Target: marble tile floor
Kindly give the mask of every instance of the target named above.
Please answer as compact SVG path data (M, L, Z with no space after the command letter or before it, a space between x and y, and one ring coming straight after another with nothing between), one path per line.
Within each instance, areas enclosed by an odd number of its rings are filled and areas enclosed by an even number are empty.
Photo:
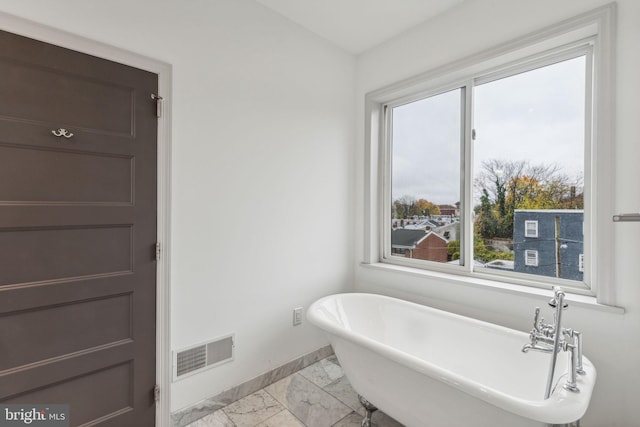
M357 398L335 356L329 356L297 372L188 425L187 427L360 427L365 412ZM373 427L403 427L398 422L380 411L375 411L373 417Z

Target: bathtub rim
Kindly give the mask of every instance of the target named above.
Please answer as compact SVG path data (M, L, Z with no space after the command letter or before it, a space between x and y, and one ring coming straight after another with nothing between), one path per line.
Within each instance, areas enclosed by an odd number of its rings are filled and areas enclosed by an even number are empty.
M403 305L448 318L468 322L477 326L489 328L505 334L528 338L526 333L517 330L405 300L384 295L371 293L348 293L331 294L314 301L307 311L308 321L328 333L356 343L389 359L502 409L520 416L548 424L563 424L573 422L580 419L588 408L596 378L596 369L587 357L583 357L583 365L586 375L578 375L579 393L568 392L559 384L549 398L536 400L516 397L487 386L409 354L356 332L343 328L322 316L318 309L329 301L347 298L352 299L362 298L375 299Z

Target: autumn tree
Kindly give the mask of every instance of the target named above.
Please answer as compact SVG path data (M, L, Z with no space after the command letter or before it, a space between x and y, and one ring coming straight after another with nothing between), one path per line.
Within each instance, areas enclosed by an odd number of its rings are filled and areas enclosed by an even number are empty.
M497 237L512 238L514 211L518 209L583 209L582 184L582 177L571 178L567 175L562 173L558 165L532 165L527 161L506 161L493 159L483 162L481 171L475 182L476 189L481 193L480 204L476 208L476 229L484 239Z
M394 200L393 205L393 213L395 218L409 218L416 215L419 216L440 215L440 210L436 204L424 199L416 199L410 196L405 195L398 199Z
M498 219L499 217L496 213L493 205L490 200L488 191L483 188L482 191L482 195L480 199L480 205L476 209L476 232L483 236L497 236L499 234L499 223Z
M414 205L414 209L412 215L424 216L437 215L441 214L439 206L431 202L424 199L418 199Z

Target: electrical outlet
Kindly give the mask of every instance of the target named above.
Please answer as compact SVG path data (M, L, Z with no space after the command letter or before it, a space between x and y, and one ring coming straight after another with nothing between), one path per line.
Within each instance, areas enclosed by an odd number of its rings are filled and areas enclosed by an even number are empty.
M302 307L298 307L293 309L293 326L296 326L301 324L302 322L302 313L303 309Z

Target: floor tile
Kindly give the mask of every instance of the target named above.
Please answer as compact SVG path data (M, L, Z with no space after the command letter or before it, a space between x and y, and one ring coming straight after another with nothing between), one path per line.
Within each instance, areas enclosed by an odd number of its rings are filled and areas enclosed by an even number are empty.
M299 374L303 376L315 384L322 388L340 378L344 377L344 373L335 356L323 359L299 371Z
M372 422L374 427L404 427L403 425L383 412L381 411L375 411L372 416Z
M288 410L284 410L279 413L275 415L267 420L260 423L255 427L305 427L305 425L292 414Z
M372 427L403 427L403 425L398 422L382 412L377 411L373 413L372 420ZM340 420L335 424L331 427L360 427L363 419L363 415L353 412L346 417Z
M308 427L329 427L353 411L341 402L299 374L294 374L265 388L265 390L273 396Z
M262 390L252 394L229 405L223 409L225 413L237 427L254 427L255 425L268 419L286 409L268 393Z
M171 427L192 427L191 425L197 421L212 414L226 406L229 402L224 403L216 399L206 399L187 409L176 412L171 415Z
M361 423L363 419L363 416L357 413L353 412L336 423L331 427L361 427Z
M235 402L188 425L188 427L360 427L365 411L360 404L356 393L351 386L334 355L318 362L263 389ZM381 411L375 411L372 418L373 427L402 427L402 425Z
M346 376L344 376L324 387L323 389L349 407L353 410L364 416L365 411L359 401L357 393L353 389Z
M190 424L189 423L189 427L236 427L234 423L229 418L222 410L219 410L205 417Z

